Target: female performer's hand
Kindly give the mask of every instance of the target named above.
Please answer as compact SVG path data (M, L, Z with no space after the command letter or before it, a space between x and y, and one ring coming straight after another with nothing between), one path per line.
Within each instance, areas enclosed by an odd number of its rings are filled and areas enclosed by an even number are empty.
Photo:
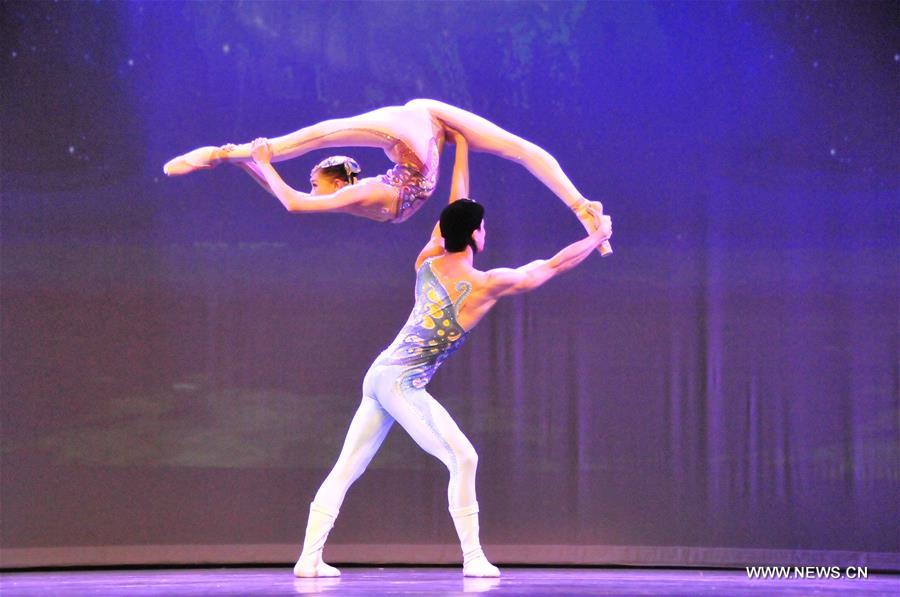
M265 164L270 162L272 155L272 151L268 144L268 140L265 138L256 138L251 145L251 156L254 161L259 164Z

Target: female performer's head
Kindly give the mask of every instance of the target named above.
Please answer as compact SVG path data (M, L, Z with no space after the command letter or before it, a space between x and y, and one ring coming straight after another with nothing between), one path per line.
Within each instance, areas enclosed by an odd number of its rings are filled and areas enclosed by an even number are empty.
M310 175L311 195L321 195L333 193L345 186L356 183L361 170L356 161L349 157L343 156L334 156L324 159L312 169Z
M444 239L444 247L446 251L452 253L465 251L466 247L471 247L474 254L483 249L485 240L484 215L484 207L472 199L458 199L443 209L440 216L440 228L441 234Z

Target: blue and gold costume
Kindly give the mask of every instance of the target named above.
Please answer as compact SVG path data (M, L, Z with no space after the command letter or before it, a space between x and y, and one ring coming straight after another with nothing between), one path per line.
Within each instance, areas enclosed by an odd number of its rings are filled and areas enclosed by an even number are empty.
M471 291L471 284L466 281L458 282L455 289L459 294L455 303L432 269L430 258L421 267L417 275L415 298L416 302L406 323L394 341L379 357L372 366L401 366L406 369L400 377L403 389L421 389L425 387L439 366L464 343L468 333L458 323L456 317L462 303Z
M364 378L362 402L351 425L343 450L335 467L320 489L315 502L337 511L349 486L362 472L379 447L394 421L398 422L422 448L445 463L451 473L448 495L451 508L470 506L475 502L475 450L445 409L424 389L440 364L462 345L468 334L458 323L457 315L472 287L470 281L457 281L455 289L459 294L455 302L432 268L432 259L427 259L417 271L414 306L406 323L393 341L373 362Z
M450 513L458 534L463 553L464 573L469 576L496 576L500 573L485 557L479 541L478 506L475 489L477 458L475 449L444 408L425 389L439 365L462 345L468 334L457 322L459 311L472 289L471 283L463 280L457 282L454 288L459 295L455 301L435 273L429 258L417 271L414 307L406 323L390 346L382 352L369 369L364 379L362 400L353 418L337 462L320 487L311 506L304 546L294 574L301 576L332 576L340 573L322 561L321 555L327 536L350 486L360 476L376 453L394 422L398 422L419 446L442 461L449 469L448 500Z

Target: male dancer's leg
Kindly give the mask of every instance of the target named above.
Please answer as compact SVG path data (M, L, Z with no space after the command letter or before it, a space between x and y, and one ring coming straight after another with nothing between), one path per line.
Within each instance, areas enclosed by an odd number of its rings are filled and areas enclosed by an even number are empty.
M295 576L307 577L322 576L340 576L340 571L322 561L322 553L327 536L333 525L348 489L364 471L384 440L394 420L372 397L364 396L353 418L337 462L320 487L311 505L302 551L294 569Z
M340 454L336 463L320 487L313 501L335 511L339 510L348 489L363 472L382 444L394 421L393 417L375 400L368 396L364 396L352 420Z
M381 403L386 409L422 449L441 460L449 470L448 501L450 508L468 507L476 502L476 493L475 482L478 457L474 447L442 405L424 390L401 390L394 388L387 400L382 394Z
M499 570L488 561L480 546L478 507L475 488L477 452L446 410L426 391L403 388L398 381L393 381L388 388L383 386L378 393L380 403L409 434L419 446L442 461L450 472L448 491L449 509L460 540L464 561L464 575L469 576L490 577L499 576Z

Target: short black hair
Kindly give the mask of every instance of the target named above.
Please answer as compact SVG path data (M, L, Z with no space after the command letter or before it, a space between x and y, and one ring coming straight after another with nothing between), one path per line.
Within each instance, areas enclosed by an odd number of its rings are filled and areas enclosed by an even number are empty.
M444 208L440 216L440 228L441 234L444 239L444 249L449 252L462 252L468 246L472 248L475 254L478 250L476 244L472 237L472 233L480 228L484 217L484 207L475 201L467 198L463 198L455 201Z

